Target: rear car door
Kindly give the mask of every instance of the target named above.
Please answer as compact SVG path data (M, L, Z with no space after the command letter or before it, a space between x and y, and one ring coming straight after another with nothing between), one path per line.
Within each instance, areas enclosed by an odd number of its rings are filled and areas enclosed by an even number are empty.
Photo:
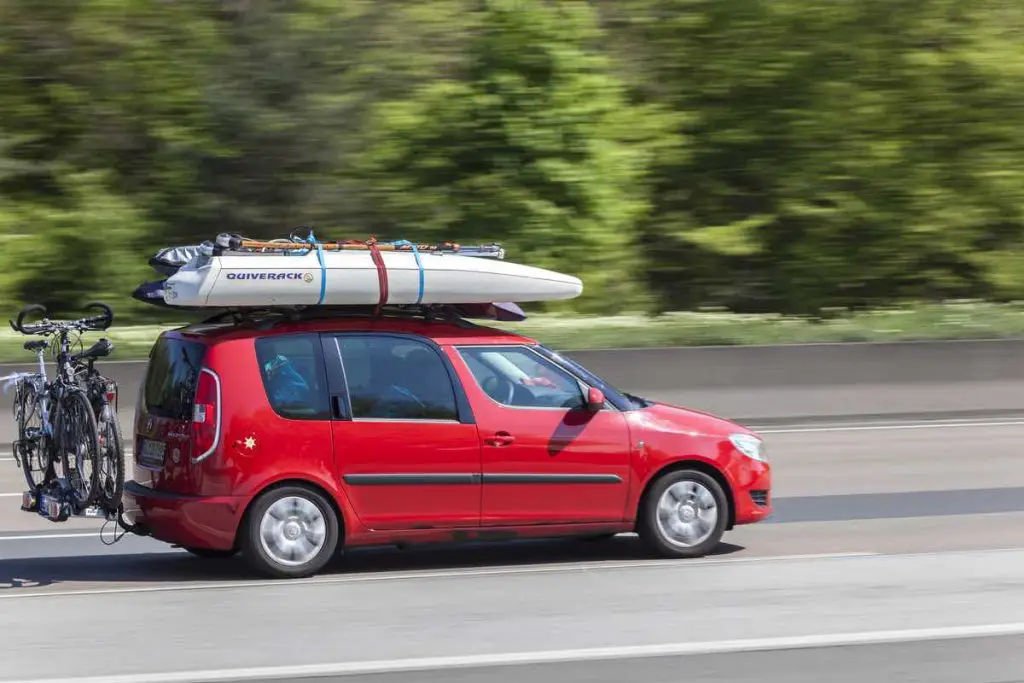
M338 476L362 523L372 530L426 529L479 526L480 496L481 451L474 415L450 361L431 340L411 335L380 333L335 333L322 335L332 398L334 449Z
M630 438L625 416L610 404L596 413L586 410L586 386L577 378L525 345L497 346L466 346L457 347L457 357L464 363L460 369L472 401L481 437L483 482L481 520L483 526L502 525L618 522L623 518L630 477Z

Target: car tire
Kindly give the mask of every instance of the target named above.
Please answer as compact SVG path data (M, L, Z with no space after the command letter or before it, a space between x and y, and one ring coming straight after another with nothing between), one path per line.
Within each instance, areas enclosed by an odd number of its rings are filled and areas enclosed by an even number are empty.
M196 557L206 559L225 559L233 557L238 551L234 549L219 549L209 548L187 547L181 548Z
M645 544L658 555L670 558L693 558L705 556L718 545L724 533L730 513L728 499L720 484L712 477L698 470L684 469L665 473L655 481L644 501L638 532ZM659 516L659 507L664 514Z
M304 578L316 574L334 556L339 540L339 520L332 506L324 496L311 488L297 485L291 485L273 489L262 494L254 502L245 518L240 541L243 556L249 565L260 574L274 578Z

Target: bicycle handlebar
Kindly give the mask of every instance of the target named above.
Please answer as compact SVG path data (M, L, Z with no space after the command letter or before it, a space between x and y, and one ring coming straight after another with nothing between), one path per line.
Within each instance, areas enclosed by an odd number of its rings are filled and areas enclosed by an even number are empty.
M86 304L86 309L94 309L98 308L102 311L102 315L85 318L78 321L83 324L89 326L96 324L100 324L103 326L95 329L102 330L107 330L112 324L114 319L114 315L111 307L104 303L99 301L92 301Z
M17 318L17 322L9 321L10 326L16 331L26 334L36 334L75 329L91 329L99 331L108 329L112 324L114 317L112 309L105 303L98 301L92 301L85 305L87 309L100 309L103 314L70 321L59 321L45 319L47 310L44 306L36 304L30 304L23 307ZM40 312L45 317L39 322L26 325L23 320L31 312Z
M44 306L36 304L30 304L23 307L18 316L16 323L9 320L9 324L14 331L22 332L28 334L33 333L26 330L23 322L26 315L32 312L40 312L45 316L47 310ZM38 325L30 325L30 328L38 327Z

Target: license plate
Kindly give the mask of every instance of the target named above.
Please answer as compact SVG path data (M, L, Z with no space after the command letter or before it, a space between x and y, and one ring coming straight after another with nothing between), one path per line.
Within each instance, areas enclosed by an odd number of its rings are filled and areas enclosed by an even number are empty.
M142 441L139 460L141 464L154 467L163 467L164 463L164 457L166 446L164 442L155 441L148 439L142 439Z

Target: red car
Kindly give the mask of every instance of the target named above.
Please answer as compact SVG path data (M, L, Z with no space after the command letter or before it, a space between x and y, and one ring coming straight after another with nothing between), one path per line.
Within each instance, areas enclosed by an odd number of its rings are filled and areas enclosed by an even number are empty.
M342 547L564 536L602 536L635 531L655 552L668 557L701 557L716 547L725 530L765 519L771 513L771 472L761 440L751 431L718 417L641 398L618 390L575 363L528 338L458 320L441 322L405 317L333 316L199 324L162 334L154 346L137 405L134 434L134 479L126 484L125 517L136 531L209 558L241 552L260 572L277 577L312 576Z

